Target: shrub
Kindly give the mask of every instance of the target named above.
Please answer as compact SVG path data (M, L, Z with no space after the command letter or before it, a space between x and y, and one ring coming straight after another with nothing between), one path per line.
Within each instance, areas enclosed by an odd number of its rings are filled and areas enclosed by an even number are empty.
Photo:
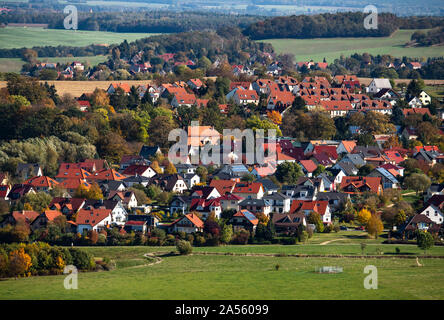
M195 238L195 244L198 246L203 246L205 244L206 240L203 236L197 235Z
M69 251L72 257L73 261L73 265L77 268L81 270L90 270L94 268L95 267L95 263L92 256L86 252L74 248L70 248Z
M146 244L146 245L151 246L157 246L159 243L159 239L155 237L151 237L147 239Z
M180 254L183 255L187 255L191 253L192 252L192 248L191 243L185 240L180 240L178 241L177 242L176 247Z

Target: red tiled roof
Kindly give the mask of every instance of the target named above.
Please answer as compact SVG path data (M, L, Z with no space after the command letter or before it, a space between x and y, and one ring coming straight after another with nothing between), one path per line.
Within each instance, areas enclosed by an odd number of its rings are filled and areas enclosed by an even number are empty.
M219 194L223 195L227 193L227 192L230 193L232 192L236 184L236 182L232 180L218 180L212 179L210 183L210 187L215 187Z
M45 210L43 214L47 219L48 221L52 221L59 216L63 214L62 213L56 210Z
M37 176L27 180L25 183L28 184L32 185L34 187L42 187L51 188L59 184L58 182L51 178L46 176Z
M17 223L19 220L23 220L29 223L32 223L39 215L39 213L35 211L28 211L22 210L24 211L14 211L12 214L12 216Z
M341 190L351 185L355 188L358 189L366 185L370 188L371 192L378 193L380 192L381 178L379 177L371 177L351 176L344 176L341 181L340 186Z
M125 179L125 176L124 176L113 169L104 169L102 170L97 172L89 176L88 179L93 180L111 180L113 181L117 180L121 180Z
M251 182L245 183L247 182L243 182L239 183L236 183L236 185L233 191L233 193L250 193L257 194L261 189L261 187L263 191L263 188L262 183L256 182Z
M316 164L311 160L300 160L299 163L310 173L314 172L317 168Z
M306 211L306 210L311 211L317 212L321 215L325 215L328 205L328 201L323 201L301 200L293 200L292 205L291 203L290 213L295 213L301 210Z
M81 209L78 213L76 220L76 223L79 225L84 224L88 224L94 227L96 225L106 218L111 214L111 210L109 209L94 209L90 210Z

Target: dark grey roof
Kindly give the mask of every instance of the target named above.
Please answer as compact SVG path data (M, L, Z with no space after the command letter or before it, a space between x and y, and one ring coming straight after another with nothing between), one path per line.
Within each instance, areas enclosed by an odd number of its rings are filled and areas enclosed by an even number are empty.
M442 184L432 183L429 189L432 192L441 192L444 188L444 184Z
M340 192L321 192L317 194L317 199L315 200L327 200L325 201L335 200L344 201L344 202L349 198L349 194Z
M103 207L106 209L113 210L119 203L119 201L111 200L85 200L85 203L83 207L85 209L89 207L92 207L98 209L98 208Z
M285 200L291 198L279 192L277 192L267 195L264 196L263 199L283 200Z
M339 163L338 164L345 173L347 176L351 176L356 174L358 170L354 164L353 162L344 161Z
M144 176L136 175L138 176L133 176L123 179L124 182L129 182L136 183L149 182L150 180L150 178Z
M270 204L267 200L263 199L245 199L238 204L241 206L270 206Z
M274 190L278 190L279 188L274 182L269 179L264 178L256 180L256 182L258 182L262 183L263 186L265 191Z
M366 164L366 163L363 158L360 154L346 154L343 159L342 159L337 163L346 162L351 162L356 166L362 166Z
M144 145L141 149L139 155L145 158L146 159L148 159L156 154L160 148L157 146L151 147L153 146L146 146Z

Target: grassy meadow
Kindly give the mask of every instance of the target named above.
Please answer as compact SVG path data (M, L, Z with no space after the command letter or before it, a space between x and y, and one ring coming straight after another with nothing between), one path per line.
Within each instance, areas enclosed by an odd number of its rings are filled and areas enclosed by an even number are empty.
M444 297L443 275L444 259L422 258L423 252L414 245L388 245L380 243L385 239L369 239L363 231L343 231L336 233L315 235L306 245L259 245L207 247L193 247L193 255L186 256L168 255L176 247L154 247L144 246L122 247L83 247L97 259L108 258L116 262L116 269L109 271L79 273L78 290L65 290L63 286L64 276L45 276L15 279L7 279L0 281L0 299L188 299L237 299L241 300L310 299L440 299ZM364 290L363 282L366 275L363 271L366 265L375 265L378 271L378 290ZM361 243L367 243L364 254L370 256L357 258L347 257L334 258L324 257L293 257L284 255L299 253L324 255L328 254L361 255ZM274 253L280 256L199 255L203 252L236 253ZM338 274L320 274L315 271L321 266L337 266L343 268L343 272ZM417 267L415 259L402 259L395 254L397 246L400 250L400 255L418 256L422 267ZM157 252L162 261L156 264L151 264L156 260L143 256L150 252ZM444 255L444 247L434 247L426 253L432 255ZM381 259L370 257L378 252L387 258Z
M36 46L85 46L93 44L117 44L123 42L125 39L129 42L142 38L148 37L157 34L149 33L118 33L98 31L84 31L76 30L50 29L27 27L8 27L0 29L0 49L23 48L23 47L30 48Z
M192 255L163 257L162 262L154 265L147 265L136 263L118 263L115 271L79 273L78 290L65 290L63 286L64 276L46 276L0 281L0 299L192 299L238 299L242 300L257 299L442 299L444 292L442 270L444 266L444 259L421 259L422 267L415 267L415 259L350 259L275 257L209 256ZM366 265L375 265L378 270L378 290L366 290L363 286L365 275L363 271ZM320 266L339 266L343 268L343 274L320 274L315 272ZM126 256L118 260L134 261L142 257L133 250L133 255L124 253L128 248L120 247L119 251ZM99 254L106 253L103 248L97 248ZM427 283L427 286L417 285ZM96 247L89 250L94 252Z
M272 44L277 53L294 53L296 61L308 61L311 59L316 62L322 62L324 58L330 63L342 55L349 56L355 53L367 53L375 55L382 54L389 54L397 57L401 57L405 56L423 58L444 56L444 48L440 46L416 48L405 48L404 44L409 41L411 36L416 30L398 30L389 37L348 38L328 38L306 39L273 39L259 40L265 42Z

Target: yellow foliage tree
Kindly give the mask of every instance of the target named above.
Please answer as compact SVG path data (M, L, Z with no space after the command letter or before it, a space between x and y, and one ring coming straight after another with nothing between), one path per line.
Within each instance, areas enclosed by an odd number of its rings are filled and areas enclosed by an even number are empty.
M266 225L267 225L269 221L269 217L263 213L260 213L256 214L257 219L258 217L259 223L260 223L265 226Z
M23 209L23 210L28 211L32 211L33 209L30 203L25 203Z
M358 220L361 224L366 225L369 220L370 220L371 216L372 216L370 211L368 209L364 208L358 212L357 217Z
M173 174L177 173L177 172L176 168L173 163L169 162L168 163L168 164L165 169L165 173L168 174Z
M76 190L74 196L76 198L88 198L89 194L88 188L87 188L83 183L79 185L79 186Z
M18 248L20 249L16 250L10 252L9 261L9 273L13 276L25 276L29 275L28 272L30 268L32 265L31 261L31 257L27 254L25 253L24 248Z
M104 198L102 192L102 191L99 186L95 181L91 186L87 193L87 198L89 199L96 200L100 200Z
M274 110L272 111L267 111L267 116L274 124L279 125L282 123L282 117L280 113L278 111Z
M379 216L375 214L374 213L368 221L366 225L367 232L372 236L376 238L377 239L379 234L381 234L383 230L383 224Z
M160 167L158 162L157 161L153 161L151 164L151 168L157 173L159 174L163 172L162 171Z

